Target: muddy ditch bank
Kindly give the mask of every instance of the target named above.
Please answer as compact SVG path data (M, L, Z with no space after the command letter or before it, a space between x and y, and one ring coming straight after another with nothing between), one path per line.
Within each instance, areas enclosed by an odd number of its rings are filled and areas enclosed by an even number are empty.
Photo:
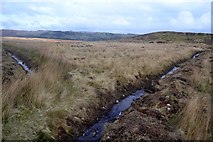
M210 53L204 52L198 55L190 60L179 65L179 69L175 73L164 78L159 80L159 84L154 85L159 90L154 93L147 93L142 97L134 102L130 108L119 118L113 122L106 125L104 134L100 141L127 141L131 140L135 141L152 140L183 140L185 135L183 130L177 128L175 124L176 119L176 115L180 113L183 109L187 102L188 98L190 98L190 94L187 90L191 85L192 80L190 80L190 76L199 71L203 69L201 63L202 60L208 60L205 55Z
M11 82L11 80L21 77L19 76L24 74L24 73L23 69L18 65L14 59L12 59L12 58L9 54L8 55L6 51L2 50L2 84L9 83Z
M26 73L30 73L31 75L32 72L29 67L24 63L26 62L24 62L17 57L18 56L11 54L13 53L7 52L7 54L13 58L16 62L17 64L18 62L18 66L19 64Z
M144 77L140 73L134 77L136 79L125 84L123 84L117 80L116 91L110 91L99 88L96 89L96 94L100 101L98 105L98 107L93 105L93 104L87 108L85 108L88 115L88 117L83 120L81 118L75 117L78 119L76 120L68 116L66 119L67 126L72 128L72 133L67 132L61 125L58 129L58 134L57 138L58 140L69 141L75 141L79 138L78 137L82 136L85 131L98 121L111 110L112 106L113 106L131 94L137 90L141 90L142 89L146 92L150 93L154 93L158 91L159 89L155 86L160 83L158 81L162 75L163 75L169 71L176 65L191 59L185 59L175 63L166 69L163 73L156 75L148 75ZM21 57L22 54L16 53L13 54L25 62L26 60L26 64L29 64L29 67L36 67L32 61L31 59L25 59L25 57ZM42 135L44 135L45 136L46 135L42 133Z
M37 59L38 57L41 58L40 61L41 59L42 61L42 56L37 53L35 54L31 54L34 52L32 51L25 50L21 51L16 51L15 49L11 48L12 49L5 47L3 47L3 50L8 54L12 54L9 56L12 56L12 58L16 60L18 64L18 61L19 60L27 66L28 69L38 70L39 65L38 60L34 60ZM19 59L17 61L15 58Z
M157 75L150 75L144 76L140 75L140 74L134 77L137 79L126 84L121 84L119 81L117 82L116 91L112 91L102 90L101 88L97 89L97 97L99 97L100 101L99 108L94 108L91 104L91 108L87 108L90 116L86 121L75 122L70 118L67 119L67 123L75 129L75 133L71 134L67 132L61 126L59 129L58 138L56 139L60 140L67 141L73 140L71 141L77 141L79 137L83 135L86 130L87 130L93 126L93 124L97 123L99 121L110 111L112 107L123 99L137 90L143 90L147 93L152 93L152 94L160 90L159 89L158 87L155 87L159 84L159 80L165 73L170 71L174 66L178 66L183 62L185 62L191 60L194 55L198 53L196 53L191 57L188 59L182 60L176 63L175 63L166 69L165 72L161 73Z

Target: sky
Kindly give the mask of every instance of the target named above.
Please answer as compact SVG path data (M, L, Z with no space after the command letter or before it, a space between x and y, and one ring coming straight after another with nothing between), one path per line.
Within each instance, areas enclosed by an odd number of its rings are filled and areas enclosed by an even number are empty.
M1 0L0 27L2 29L29 30L43 30L82 31L101 32L124 33L134 33L139 34L160 31L171 31L194 32L200 32L211 33L211 0Z

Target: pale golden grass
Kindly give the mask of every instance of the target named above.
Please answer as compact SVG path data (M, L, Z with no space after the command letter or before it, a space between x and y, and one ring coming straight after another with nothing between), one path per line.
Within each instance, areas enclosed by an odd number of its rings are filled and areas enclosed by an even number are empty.
M185 134L185 139L188 140L207 140L209 139L211 135L210 132L210 128L211 122L210 124L211 109L210 105L211 97L208 95L210 94L197 94L189 100L186 107L184 111L183 118L181 119L180 126L181 129L184 130Z
M65 118L69 116L74 119L81 119L89 117L84 109L91 105L96 106L100 103L96 95L96 89L115 90L116 82L120 81L124 86L127 82L135 80L135 76L139 74L143 75L158 74L176 62L190 57L194 53L205 49L204 45L194 47L193 44L187 44L183 43L179 44L174 43L170 44L131 43L111 41L101 42L89 42L69 41L34 39L27 40L20 38L3 38L4 44L6 46L12 46L16 48L34 49L43 55L47 57L48 61L44 63L40 66L39 70L30 75L27 75L15 80L10 84L5 85L3 89L3 100L4 104L3 116L8 119L4 126L4 137L17 139L17 137L27 139L36 137L33 131L43 130L52 136L56 136L57 127L61 125L65 128L65 130L70 132L72 128L68 127L65 122ZM19 112L28 112L28 110L35 112L33 113L14 113L14 108L19 110ZM27 116L19 120L14 120L18 115ZM30 133L26 134L24 133L24 129L30 129ZM28 125L21 125L20 121L28 122ZM35 120L37 115L41 115L40 121ZM30 124L34 124L38 126L30 127ZM17 129L12 129L13 125ZM23 105L28 106L20 108ZM14 133L18 130L18 134Z
M44 42L42 39L39 43L37 39L34 43L34 40L26 42L25 40L16 39L15 41L11 40L9 44L27 48L32 47L36 48L45 55L53 58L57 58L71 64L75 67L70 69L70 74L79 81L87 86L90 79L87 78L90 76L95 76L92 82L99 85L111 90L116 82L117 78L121 80L121 82L125 82L128 80L132 80L139 72L143 75L152 74L156 74L162 72L165 68L179 60L187 58L192 55L196 51L201 50L201 47L193 47L193 44L186 44L182 43L181 45L175 44L155 44L143 43L109 42L79 42L73 41L61 42L57 41L53 42ZM104 83L109 82L111 83Z
M185 135L184 139L189 140L210 140L212 134L210 130L211 128L211 120L210 122L211 116L211 99L212 95L211 84L212 83L210 71L211 71L211 64L209 60L210 54L208 54L208 58L201 63L201 66L203 66L202 70L199 70L193 73L190 77L192 81L192 88L188 88L190 97L184 110L182 111L178 126L184 131Z
M44 65L39 71L34 73L30 75L20 76L20 78L15 80L10 84L4 85L3 94L3 100L4 104L3 111L3 119L4 123L3 132L4 138L9 139L19 139L21 140L36 137L36 132L42 130L46 132L52 136L57 134L57 129L60 125L64 125L66 116L70 116L77 115L80 117L86 117L84 112L79 108L85 107L93 101L92 95L86 98L81 96L76 96L82 94L72 86L72 82L64 82L61 77L61 73L58 71L59 67L50 63ZM25 129L29 129L28 133ZM31 125L35 126L32 129ZM23 125L19 124L23 122ZM76 113L72 112L79 111ZM83 103L87 102L88 104Z

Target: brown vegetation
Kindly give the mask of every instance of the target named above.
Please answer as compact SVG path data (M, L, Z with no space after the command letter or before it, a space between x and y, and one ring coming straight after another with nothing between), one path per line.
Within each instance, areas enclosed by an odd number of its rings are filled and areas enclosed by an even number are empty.
M145 79L147 75L158 75L177 62L190 57L196 52L207 49L205 44L198 44L178 43L159 44L155 43L138 43L111 41L99 42L86 42L63 40L29 39L19 38L9 38L3 38L3 49L11 52L17 55L29 64L33 71L33 74L20 76L10 83L3 84L3 137L6 139L29 139L36 138L36 134L40 131L44 132L53 137L57 136L59 129L57 128L62 128L72 136L76 136L83 132L85 129L99 117L101 112L100 108L104 107L108 108L118 99L128 94L130 90L128 87L129 83L133 86L142 87L139 82ZM123 94L117 91L118 86L126 87L126 91L122 90Z
M143 97L137 101L117 120L111 124L107 125L105 134L102 140L105 141L117 141L121 140L125 141L130 140L212 140L211 123L212 123L211 116L211 96L212 92L211 88L212 82L210 73L211 69L211 55L209 52L205 52L195 59L180 65L180 67L174 74L163 79L159 81L159 85L154 86L159 90L153 94L147 94Z
M204 59L200 60L197 61L197 66L193 68L195 70L191 76L189 78L191 81L191 87L188 87L187 89L190 96L183 111L179 114L178 127L184 131L185 135L184 139L189 140L208 140L212 139L211 124L212 124L211 117L211 98L213 93L212 90L211 65L212 61L212 57L209 52L209 54L205 55Z

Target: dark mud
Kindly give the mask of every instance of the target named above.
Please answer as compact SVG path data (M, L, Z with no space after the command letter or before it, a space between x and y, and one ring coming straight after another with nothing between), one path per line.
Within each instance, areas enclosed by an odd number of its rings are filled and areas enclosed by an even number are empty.
M184 132L176 128L176 126L172 123L176 118L175 116L181 112L186 104L190 94L187 92L187 88L190 87L191 81L188 77L198 70L202 70L201 61L204 54L208 54L205 52L198 55L194 55L197 57L191 59L186 62L179 65L179 69L174 72L174 74L168 76L158 81L160 82L155 86L159 90L151 94L147 93L141 98L135 101L131 107L118 119L112 123L106 125L106 129L101 141L127 141L132 140L136 141L147 140L182 140L184 136Z
M119 101L116 102L118 103L114 105L109 112L105 115L95 124L86 131L83 135L84 136L79 137L77 141L81 142L86 141L99 141L101 137L102 136L104 131L104 127L106 123L109 123L117 119L123 112L129 108L134 101L138 99L145 94L143 90L139 90L125 98L119 102Z
M58 140L69 141L76 141L80 135L81 137L83 133L87 131L88 128L92 128L92 124L93 124L97 123L97 119L99 124L101 123L101 126L99 125L102 130L100 131L103 131L104 127L101 122L112 122L112 120L116 122L119 121L114 119L118 116L124 117L119 113L124 111L125 110L117 111L115 116L117 116L112 119L102 119L109 114L112 109L111 108L115 103L116 105L116 100L121 100L127 97L131 92L135 92L135 90L141 90L141 89L148 93L154 93L158 91L159 91L158 84L159 84L159 80L166 72L171 70L173 68L171 67L166 70L163 74L155 75L142 76L139 72L137 76L135 76L136 80L125 84L123 84L118 81L117 80L117 84L116 91L111 92L100 88L97 89L97 96L100 100L100 103L98 108L94 108L94 106L92 106L86 110L88 114L90 114L88 118L87 119L83 121L79 121L75 122L71 119L69 117L66 119L67 125L72 127L74 133L71 133L67 132L61 127L58 128ZM151 113L157 117L162 119L162 127L160 126L159 125L158 129L162 130L162 135L164 130L167 131L167 129L170 130L170 126L169 128L163 126L164 122L168 119L166 116L159 113L154 110L153 111L147 110L143 112L150 113ZM95 132L91 132L91 134L99 137L100 139L100 135ZM173 139L173 137L177 138L177 137L173 135L172 130L171 132L171 139ZM103 133L104 135L103 139L105 139L105 132L101 132L101 137ZM172 74L174 70L173 70L168 74ZM133 116L137 118L137 115L133 114ZM165 133L165 135L170 135L170 133ZM125 108L126 110L129 106ZM151 125L151 123L149 127L153 126ZM108 141L108 137L107 135L107 139ZM166 98L161 98L164 99ZM118 101L121 102L123 101Z
M106 115L104 115L101 119L87 130L86 131L82 136L78 138L78 141L99 141L99 140L103 133L105 123L111 122L111 120L108 116L107 118L110 121L106 120ZM147 76L146 79L148 79L144 82L146 82L144 85L144 89L146 92L153 93L157 91L158 90L156 86L157 86L158 82L157 84L158 81L156 81L159 77L155 76ZM167 76L172 75L175 71L179 69L179 67L176 67L176 66L170 70L165 74L161 76L160 79L162 79L166 77ZM200 53L197 53L190 58L194 59L196 57L198 57ZM131 98L131 94L129 97L124 98L124 103L125 101L125 99ZM118 110L118 115L116 116L121 116L121 114ZM161 117L163 118L159 112L159 115L156 117ZM109 114L112 112L110 111L107 113ZM191 60L189 59L188 59L184 61ZM130 108L130 106L128 103L127 106L128 104ZM116 103L115 107L117 105ZM127 109L126 107L125 111ZM170 110L172 109L170 108L169 108ZM171 104L166 104L169 105ZM171 110L174 111L176 110ZM162 119L165 120L167 119ZM133 86L132 88L134 88ZM154 112L156 112L155 110ZM167 133L166 135L168 135ZM172 137L171 139L173 139ZM113 110L113 107L112 108Z

